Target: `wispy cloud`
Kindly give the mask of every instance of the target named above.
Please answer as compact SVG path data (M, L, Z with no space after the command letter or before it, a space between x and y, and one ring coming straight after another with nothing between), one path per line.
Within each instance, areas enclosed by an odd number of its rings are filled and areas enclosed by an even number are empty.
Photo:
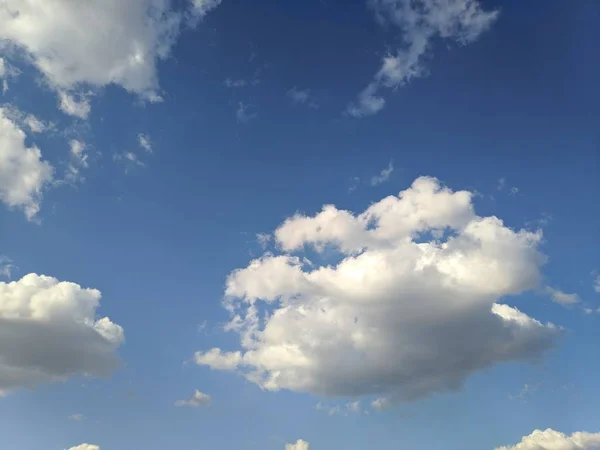
M361 408L360 401L353 401L347 403L343 405L339 405L329 406L325 405L320 402L314 408L319 411L322 411L329 415L342 415L346 416L350 414L359 414L363 412Z
M498 16L498 11L487 12L483 10L477 0L447 0L443 1L419 0L369 0L369 4L380 23L391 23L399 28L404 46L393 53L387 54L383 59L380 67L373 80L346 109L346 113L354 117L362 117L372 115L380 111L385 105L385 99L377 93L383 88L396 89L426 75L428 71L425 61L427 54L431 52L432 42L437 38L452 40L463 46L474 41L491 26Z
M564 292L558 289L553 288L549 286L546 286L545 291L551 298L553 302L565 306L571 306L580 302L580 299L578 295L574 293L570 294Z
M74 414L68 417L69 420L76 421L83 421L85 418L86 417L82 414L81 414L77 413L79 414Z
M287 92L287 96L294 105L305 105L312 109L319 109L320 105L316 100L309 89L299 89L296 87L294 87Z
M9 280L11 279L12 274L13 270L17 267L13 264L13 261L8 257L4 255L0 255L0 276Z
M243 79L234 80L230 78L226 78L223 83L225 87L232 88L239 88L244 87L248 85L247 81Z
M387 397L379 397L371 402L371 406L374 410L378 411L382 411L390 407L391 402L390 401Z
M83 182L85 179L81 173L82 169L86 169L89 165L88 160L87 144L80 140L74 139L69 142L70 154L70 161L67 167L65 175L65 182L73 184Z
M506 186L506 178L502 177L498 180L497 186L497 190L500 191L504 190Z
M393 161L390 161L386 167L382 169L379 173L369 178L362 179L357 176L351 177L349 181L348 192L351 193L359 187L361 183L365 182L364 183L374 187L389 181L390 177L394 170Z
M357 102L350 104L347 108L346 113L352 117L359 118L376 114L384 108L386 103L385 99L379 95L377 95L378 87L378 83L370 83L364 90L359 93Z
M502 177L498 179L498 180L496 188L498 192L504 191L507 187L507 181L505 177ZM509 195L514 195L519 194L520 190L519 188L515 186L511 186L508 190Z
M121 163L125 165L125 174L129 173L129 171L135 167L146 167L146 164L140 160L137 154L131 151L128 152L116 153L112 156L113 161Z
M524 384L524 385L518 393L513 395L509 395L509 399L514 400L523 400L528 397L534 394L539 388L539 384L537 385Z
M13 105L9 104L4 104L3 108L5 116L22 128L24 128L35 134L44 132L54 130L55 124L51 122L44 121L33 114L23 112Z
M93 94L91 92L85 93L72 93L65 91L58 91L59 99L59 108L63 113L83 120L87 119L91 111L91 106L90 99Z
M211 11L215 9L221 4L222 0L192 0L193 12L198 18L202 19L207 14Z
M250 111L251 106L243 102L239 102L238 107L236 111L236 117L239 123L247 123L256 118L258 113Z
M16 77L20 75L21 71L15 67L10 64L6 59L0 57L0 79L2 82L2 94L6 94L8 92L9 88L8 80Z
M357 177L355 176L351 178L350 177L348 191L350 193L356 190L360 184L361 180L360 177Z
M138 136L138 143L141 148L149 153L153 153L153 148L151 139L149 135L143 133L139 133Z
M271 240L271 235L267 233L258 233L256 236L257 241L263 250L266 249L269 244Z
M379 174L372 177L370 182L371 186L375 186L379 185L388 181L391 175L394 170L393 163L394 162L390 161L387 167L381 170Z
M211 396L201 392L199 390L195 390L194 394L187 400L180 400L176 401L174 405L177 407L205 407L211 405Z

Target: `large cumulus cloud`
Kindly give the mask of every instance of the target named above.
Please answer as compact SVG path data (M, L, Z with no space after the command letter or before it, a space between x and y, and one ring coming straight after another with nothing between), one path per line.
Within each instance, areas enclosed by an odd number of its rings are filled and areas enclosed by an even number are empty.
M0 392L4 393L21 387L32 388L39 384L60 381L78 373L93 376L107 376L119 365L116 350L124 341L123 329L106 317L97 319L95 314L102 294L98 290L83 288L75 283L59 281L52 277L31 273L16 281L8 283L0 282Z
M498 217L480 217L475 213L470 192L449 190L435 178L420 177L406 190L375 203L359 215L328 205L315 216L294 215L273 232L280 254L267 253L244 268L231 273L226 281L225 304L233 317L225 328L239 333L241 349L232 351L214 349L196 352L195 362L215 369L236 371L268 391L286 389L330 396L388 396L398 400L414 399L434 392L458 388L470 374L500 362L535 359L554 345L562 330L551 324L543 324L504 302L504 298L537 287L545 257L538 249L542 236L540 231L510 230ZM315 264L302 255L305 249L320 251L333 248L342 253L341 261L335 264Z
M540 267L545 259L538 249L542 233L510 230L497 217L480 217L475 214L469 191L453 192L432 178L420 177L407 190L379 201L357 216L328 204L318 215L310 217L297 215L286 220L274 233L282 255L266 254L228 276L226 288L226 303L233 316L227 328L240 333L242 352L227 352L217 349L196 353L196 361L214 368L236 370L265 389L287 389L334 396L389 395L403 399L412 399L435 391L457 388L471 373L499 362L532 359L552 346L561 331L551 324L546 325L499 301L504 297L534 288L540 280ZM298 255L306 246L318 250L333 246L343 253L343 259L338 264L317 266Z

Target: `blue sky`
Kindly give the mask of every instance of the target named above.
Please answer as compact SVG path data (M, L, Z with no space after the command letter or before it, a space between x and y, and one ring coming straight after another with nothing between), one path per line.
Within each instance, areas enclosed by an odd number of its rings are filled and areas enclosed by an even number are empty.
M129 3L95 0L84 8L65 0L39 1L9 0L0 15L0 77L5 87L0 102L0 394L0 447L12 450L55 449L100 450L185 448L295 450L387 448L412 449L510 449L543 450L542 437L572 450L600 448L596 349L600 341L600 213L597 207L600 143L598 131L600 9L595 1L524 3L515 1L419 0L410 8L405 0L349 1L136 0ZM510 305L499 313L490 312L494 304ZM509 319L517 309L521 322Z

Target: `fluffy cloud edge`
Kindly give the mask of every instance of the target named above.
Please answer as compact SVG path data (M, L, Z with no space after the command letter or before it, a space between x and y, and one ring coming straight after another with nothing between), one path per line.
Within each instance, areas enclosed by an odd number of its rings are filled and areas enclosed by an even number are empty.
M537 248L541 240L541 231L511 230L497 217L479 217L474 213L471 192L450 190L433 177L418 177L408 189L373 204L362 213L357 215L328 204L314 216L296 215L287 219L273 233L275 243L282 254L266 253L244 268L233 271L226 280L225 305L233 318L224 329L239 333L242 350L227 352L218 348L196 352L194 359L197 364L217 369L237 372L266 390L286 389L319 395L357 397L371 395L391 401L411 400L437 391L456 390L474 372L501 362L533 360L553 347L564 331L551 323L544 324L513 307L497 302L501 298L534 289L541 280L540 268L546 258ZM340 252L342 260L334 264L317 265L299 256L307 247L320 254L326 247ZM390 356L384 342L413 342L395 356ZM326 366L344 367L344 378L328 370ZM353 361L371 357L372 368L366 361L358 367ZM440 356L436 353L441 344L448 347ZM415 375L423 370L429 373L429 379ZM416 306L426 300L432 303L427 308ZM431 331L426 336L418 324ZM467 348L464 358L459 354L462 347ZM425 345L419 353L410 349ZM398 298L392 292L406 292ZM383 401L372 406L384 406Z
M523 437L520 442L512 446L506 446L496 447L495 450L549 450L553 449L560 450L590 450L600 448L600 433L576 432L570 435L549 428L545 430L535 430L529 435Z

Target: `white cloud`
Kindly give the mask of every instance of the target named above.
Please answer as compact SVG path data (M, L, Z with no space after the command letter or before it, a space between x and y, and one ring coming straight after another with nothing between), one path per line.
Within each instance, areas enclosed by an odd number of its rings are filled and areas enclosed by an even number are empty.
M471 191L450 191L433 178L420 177L405 191L375 203L359 216L327 204L319 214L311 217L296 215L286 220L274 233L276 243L284 254L267 253L244 268L232 272L226 281L225 305L233 317L225 329L239 333L242 351L223 352L219 349L196 353L196 363L218 369L235 370L266 390L290 389L319 395L346 396L380 395L400 400L413 399L436 392L457 389L472 373L501 362L531 360L551 348L563 331L551 324L545 325L514 308L497 301L537 287L541 278L540 269L546 258L538 251L542 232L512 231L497 217L479 217L474 212ZM311 264L294 253L302 251L306 245L315 249L338 248L343 259L338 263ZM430 239L428 234L435 234L439 239Z
M74 447L72 447L68 450L100 450L100 447L98 446L84 443Z
M575 293L571 294L568 294L557 289L547 286L545 289L547 293L551 298L553 302L564 306L568 306L576 304L580 302L579 296Z
M0 200L10 208L21 208L29 220L33 219L39 210L43 189L53 180L53 167L47 162L42 160L41 152L36 146L26 147L25 142L26 136L22 129L12 120L8 116L4 108L0 108Z
M455 41L461 45L465 45L477 39L481 33L487 30L499 15L497 11L489 12L483 11L477 0L368 0L368 4L374 11L379 21L393 24L401 30L404 47L391 54L385 56L373 82L359 95L358 101L348 106L347 113L353 116L358 117L375 114L385 106L385 100L376 93L381 87L394 88L405 85L414 79L424 76L427 72L424 60L431 49L431 42L437 37Z
M90 99L89 101L90 94L80 94L82 93L72 94L63 90L58 92L59 98L59 109L68 115L83 119L87 119L88 116L91 110Z
M152 153L153 151L152 142L150 138L147 134L139 133L138 136L138 142L141 148L148 152L148 153Z
M289 443L285 445L285 450L307 450L311 449L309 443L301 439L298 439L295 444L291 444Z
M371 180L371 184L372 186L376 186L385 182L388 181L394 169L393 164L391 161L390 162L386 168L382 169L382 171L377 175L372 177Z
M89 0L84 3L70 0L6 0L0 12L0 39L20 51L42 73L50 87L61 94L61 107L66 113L85 118L89 112L89 102L77 103L71 94L89 88L100 88L113 83L149 101L160 101L157 63L168 56L181 28L182 11L173 11L171 0ZM195 0L188 3L192 13L200 18L218 5L220 0Z
M31 273L16 281L8 283L0 282L0 389L5 392L20 388L32 388L40 384L62 381L76 374L91 376L107 376L119 365L115 351L124 341L123 329L106 318L95 319L102 293L95 289L88 289L71 282L62 282L52 277Z
M195 352L194 361L199 365L206 365L217 370L235 370L241 361L241 352L233 352L223 353L220 349L214 348L206 352Z
M82 141L73 139L69 143L71 156L77 160L79 165L85 167L89 166L87 160L88 156L86 153L86 144Z
M79 413L78 414L74 414L68 417L69 420L76 421L81 421L85 419L84 415Z
M186 406L191 407L202 407L209 406L211 402L211 397L208 395L203 393L196 389L191 398L187 400L179 400L175 402L175 407L182 407Z
M25 125L29 128L32 133L40 133L48 129L50 125L37 118L37 117L29 113L24 119Z
M591 450L600 448L600 433L575 432L570 436L560 432L549 429L544 430L536 430L529 435L522 438L521 442L513 446L507 446L497 447L496 450Z
M594 288L595 292L600 293L600 274L596 275L593 286L594 286Z

